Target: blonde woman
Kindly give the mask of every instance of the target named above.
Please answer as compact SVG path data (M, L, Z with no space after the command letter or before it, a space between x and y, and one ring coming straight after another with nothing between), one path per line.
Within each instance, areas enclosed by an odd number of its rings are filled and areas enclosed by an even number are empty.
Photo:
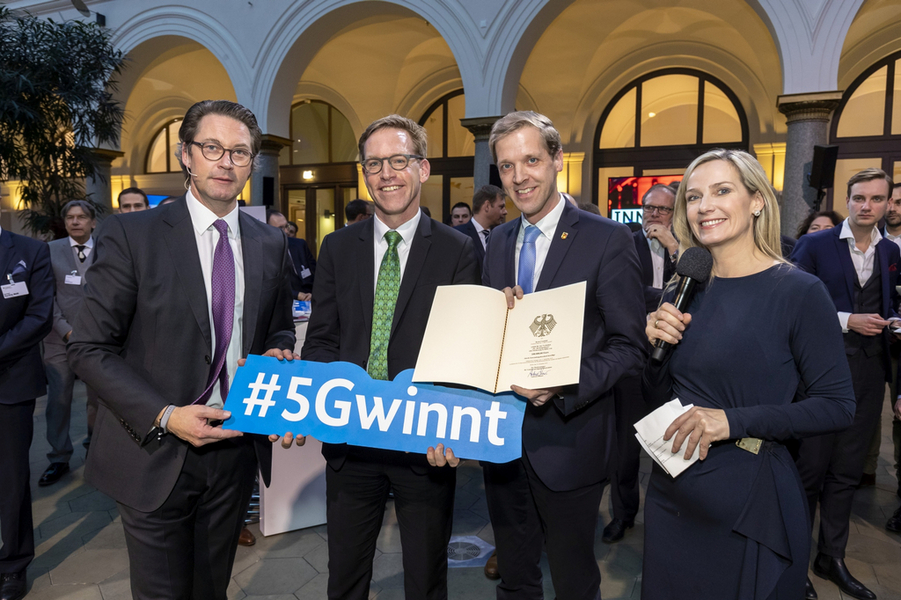
M750 154L731 150L713 150L691 163L677 192L673 225L683 251L696 245L707 249L714 258L709 283L699 290L685 314L666 301L649 317L646 332L652 344L662 339L675 347L663 364L651 363L645 373L646 396L657 405L675 398L694 407L671 424L665 435L673 450L689 457L699 444L701 460L674 479L655 467L650 480L645 509L646 531L642 599L754 598L798 600L804 594L810 539L806 497L792 458L783 443L790 439L843 429L851 423L854 411L854 396L838 323L829 296L820 280L789 265L781 258L779 208L762 167Z

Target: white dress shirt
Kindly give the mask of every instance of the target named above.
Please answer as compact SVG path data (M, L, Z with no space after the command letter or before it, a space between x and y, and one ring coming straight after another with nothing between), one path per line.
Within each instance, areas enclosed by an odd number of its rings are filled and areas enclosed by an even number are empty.
M88 240L83 244L85 246L84 251L86 257L90 256L92 250L94 245L93 236L90 236ZM77 260L77 255L78 251L75 247L80 244L70 236L69 237L70 245L73 249L73 253Z
M892 234L886 229L885 236L884 234L884 239L888 240L893 242L901 248L901 234L897 235Z
M851 259L857 275L859 284L863 287L871 277L874 268L875 250L876 246L883 238L876 227L872 227L870 243L866 251L862 251L857 248L852 230L851 229L847 218L841 225L840 239L845 239L848 244ZM848 319L852 313L838 311L838 317L844 334L848 332Z
M543 218L534 225L542 232L535 240L536 257L533 278L533 289L537 289L538 282L553 238L563 211L565 201L559 193L556 206ZM516 276L518 285L520 249L522 248L525 228L531 225L523 214L516 242L514 272Z
M400 280L403 281L403 275L405 271L405 267L412 243L422 215L421 211L417 211L415 216L394 230L401 235L402 240L398 244L397 249L400 267ZM374 214L374 275L374 293L377 286L379 270L384 256L388 249L388 243L384 236L391 229Z
M483 233L490 231L484 227L479 223L477 219L473 218L470 220L474 227L483 246L483 249L487 249L487 234Z
M663 289L664 269L667 251L657 239L649 239L646 232L643 228L642 231L649 245L653 269L653 287L657 289Z
M193 227L205 285L212 344L209 355L214 358L216 339L212 313L212 284L211 277L215 248L219 241L220 236L213 224L219 217L202 204L188 191L186 195L186 201ZM237 205L228 215L221 217L228 225L228 237L235 263L235 306L231 338L227 350L225 365L230 383L234 380L238 359L243 358L243 305L245 281L244 276L243 255L239 221L239 209ZM223 407L219 381L213 387L211 395L206 404L216 408ZM208 380L209 372L202 374L205 385Z

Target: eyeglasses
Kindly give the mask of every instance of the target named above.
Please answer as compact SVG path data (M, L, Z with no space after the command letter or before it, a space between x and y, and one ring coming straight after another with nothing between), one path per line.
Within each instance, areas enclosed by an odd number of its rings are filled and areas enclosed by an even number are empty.
M674 208L662 206L652 205L643 205L642 208L644 213L654 214L652 213L656 212L661 215L668 215L674 212Z
M410 160L423 158L422 156L410 154L397 154L386 158L368 158L362 161L361 164L365 172L369 174L377 174L381 172L384 161L388 161L390 165L396 172L405 169L408 165Z
M227 149L215 143L210 142L202 143L193 141L189 143L200 147L202 154L207 160L214 161L220 160L225 153L228 152L230 160L235 167L247 167L252 161L255 155L246 149Z

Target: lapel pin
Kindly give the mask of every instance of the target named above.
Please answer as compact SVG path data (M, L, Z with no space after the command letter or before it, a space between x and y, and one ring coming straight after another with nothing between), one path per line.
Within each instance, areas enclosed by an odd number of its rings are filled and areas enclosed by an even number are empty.
M567 239L568 235L569 235L568 232L562 232L561 237L562 241L563 240Z

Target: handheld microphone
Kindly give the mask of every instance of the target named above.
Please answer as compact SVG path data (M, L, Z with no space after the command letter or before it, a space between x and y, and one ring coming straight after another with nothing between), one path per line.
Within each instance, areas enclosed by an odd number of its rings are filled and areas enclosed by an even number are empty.
M678 262L676 272L681 277L673 304L681 312L686 311L699 284L703 284L708 280L712 267L712 256L706 249L699 247L693 247L688 249L683 253ZM651 360L659 363L663 361L672 348L670 343L659 340L651 355Z

